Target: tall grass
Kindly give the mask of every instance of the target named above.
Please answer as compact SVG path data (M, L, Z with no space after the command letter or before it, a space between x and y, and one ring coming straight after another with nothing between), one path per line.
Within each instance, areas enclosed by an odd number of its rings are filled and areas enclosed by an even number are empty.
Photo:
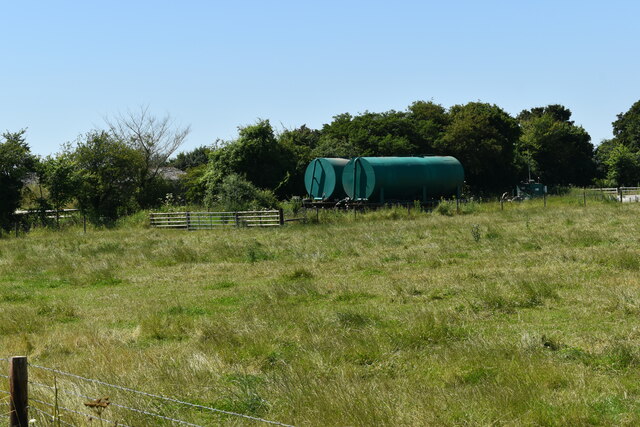
M198 403L300 425L384 425L523 424L536 425L637 424L640 420L637 316L640 311L638 225L639 204L587 203L586 208L570 198L550 197L545 209L541 200L518 203L481 203L464 212L448 215L403 208L357 213L320 211L319 223L271 229L235 229L192 232L146 228L143 214L124 220L113 230L90 229L86 236L78 226L59 231L37 230L23 237L0 239L0 347L5 355L27 354L34 363ZM58 378L60 388L110 400L203 424L245 424L242 420L163 406L140 397ZM132 425L155 425L158 421L110 407L102 415ZM59 403L84 412L83 401L66 394ZM53 377L32 369L33 380L52 383ZM52 400L51 393L33 387L33 395Z

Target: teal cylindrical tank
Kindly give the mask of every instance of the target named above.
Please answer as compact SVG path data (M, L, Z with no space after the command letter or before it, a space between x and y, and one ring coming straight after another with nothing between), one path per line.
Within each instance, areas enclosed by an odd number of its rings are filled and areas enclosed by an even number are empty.
M420 200L424 202L450 196L458 195L464 181L464 171L462 165L456 158L449 156L426 156L424 157L358 157L350 160L344 168L342 176L342 182L344 190L351 199L383 203L387 202Z
M315 158L307 167L305 173L305 184L307 192L314 200L342 199L347 197L342 184L342 173L349 160L341 158Z

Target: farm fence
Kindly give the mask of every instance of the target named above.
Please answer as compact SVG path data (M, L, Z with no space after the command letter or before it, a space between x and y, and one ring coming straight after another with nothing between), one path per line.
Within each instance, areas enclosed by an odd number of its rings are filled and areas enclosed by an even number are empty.
M636 202L640 202L640 187L613 187L609 188L583 188L579 196L585 205L588 200L601 201L614 201L622 203Z
M249 211L227 212L154 212L150 213L150 227L195 230L213 229L223 227L263 227L282 226L285 222L283 210L277 210Z
M188 402L169 397L137 390L51 368L28 363L25 355L0 359L9 363L8 375L0 374L0 378L4 379L4 387L0 388L0 408L8 407L0 412L0 417L7 419L10 427L27 426L31 420L57 426L91 425L94 420L100 425L109 425L126 427L134 425L181 425L199 427L203 425L220 424L226 419L234 418L241 421L292 427L291 425L258 417Z

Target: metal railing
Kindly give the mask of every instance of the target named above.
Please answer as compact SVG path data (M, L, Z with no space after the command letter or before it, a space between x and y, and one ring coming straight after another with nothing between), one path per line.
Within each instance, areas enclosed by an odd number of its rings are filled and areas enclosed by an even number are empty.
M266 227L281 226L285 224L283 209L277 210L249 211L227 212L154 212L150 213L150 226L156 228L164 228L194 230L213 229L223 227Z

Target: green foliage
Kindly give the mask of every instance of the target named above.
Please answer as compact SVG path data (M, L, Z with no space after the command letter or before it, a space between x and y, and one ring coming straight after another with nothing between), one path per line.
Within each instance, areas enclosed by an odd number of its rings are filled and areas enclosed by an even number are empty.
M607 168L607 179L618 186L636 186L640 181L640 153L625 145L619 143L610 149L604 162Z
M518 116L523 131L517 145L517 154L521 177L525 177L529 166L533 176L542 178L542 182L563 185L573 184L582 186L590 184L595 175L594 151L590 136L582 127L574 125L573 121L569 121L572 111L560 105L551 105L522 111Z
M613 133L615 138L618 142L634 151L640 151L640 101L636 101L627 112L618 114L617 116L617 120L612 123L613 127Z
M299 128L282 132L278 137L279 144L295 158L295 167L291 162L292 169L287 171L290 175L287 182L281 188L284 193L297 195L306 193L304 185L304 174L309 163L314 157L314 150L317 146L321 133L320 131L311 129L304 125Z
M596 151L595 158L598 165L599 177L607 180L609 185L617 185L636 186L640 181L640 101L638 101L626 112L618 115L617 120L613 122L614 139L603 141Z
M177 154L175 158L167 162L167 166L171 166L184 171L187 171L192 168L200 167L207 164L211 150L211 148L206 146L200 146L190 151Z
M268 120L264 120L252 125L239 129L239 139L211 152L210 158L206 174L207 198L222 181L224 177L234 173L245 176L248 181L257 187L271 190L280 196L283 196L291 175L290 171L295 170L295 161L291 153L282 145L278 141Z
M25 179L29 173L35 171L35 162L25 138L26 129L15 132L6 132L1 135L3 140L0 144L0 228L7 229L11 227L14 217L14 211L20 207L21 193Z
M270 208L275 208L278 202L274 194L269 190L262 190L256 187L245 178L237 174L230 174L224 178L220 184L214 189L208 187L205 200L206 205L210 207L216 206L219 209L226 211L240 211L253 209Z
M137 178L140 174L141 169L145 167L144 160L138 151L115 139L106 132L95 131L86 135L83 141L78 142L76 149L71 155L76 167L75 179L77 183L76 195L80 209L95 223L110 223L126 212L132 212L137 208L136 199L139 189L139 182Z
M477 102L471 102L464 105L455 105L449 110L450 122L443 137L438 142L437 148L439 153L453 155L461 162L465 170L465 181L477 192L495 191L510 188L514 179L514 147L520 135L520 129L517 122L502 109L494 105Z
M204 204L206 192L206 186L207 182L206 178L207 168L208 168L207 164L202 164L200 165L189 168L184 176L180 178L180 185L184 192L185 196L186 202L190 204Z
M594 154L594 159L596 166L596 173L597 179L602 181L602 186L607 187L614 186L617 184L607 181L607 176L609 171L607 163L613 149L619 145L618 141L614 138L610 139L604 140L596 147Z
M455 215L456 211L456 207L454 203L450 201L444 201L444 200L439 202L435 209L435 212L441 215L447 216L451 216Z
M73 199L79 184L77 180L78 176L76 168L77 166L71 153L68 149L55 156L49 156L41 162L40 175L40 183L48 190L48 202L56 209L62 208Z
M413 104L407 112L400 112L392 110L381 113L366 112L357 116L352 116L347 113L335 116L332 122L323 126L322 135L314 152L315 157L393 156L401 156L425 154L432 153L435 142L440 136L446 121L442 107L436 104L419 101Z
M120 142L137 151L143 166L138 168L136 178L140 191L136 193L137 203L143 207L150 207L158 204L158 200L164 195L162 187L166 185L160 177L160 169L184 141L190 132L190 126L182 127L176 126L171 116L157 117L150 113L148 106L141 106L138 110L120 114L113 119L106 119L110 136Z

